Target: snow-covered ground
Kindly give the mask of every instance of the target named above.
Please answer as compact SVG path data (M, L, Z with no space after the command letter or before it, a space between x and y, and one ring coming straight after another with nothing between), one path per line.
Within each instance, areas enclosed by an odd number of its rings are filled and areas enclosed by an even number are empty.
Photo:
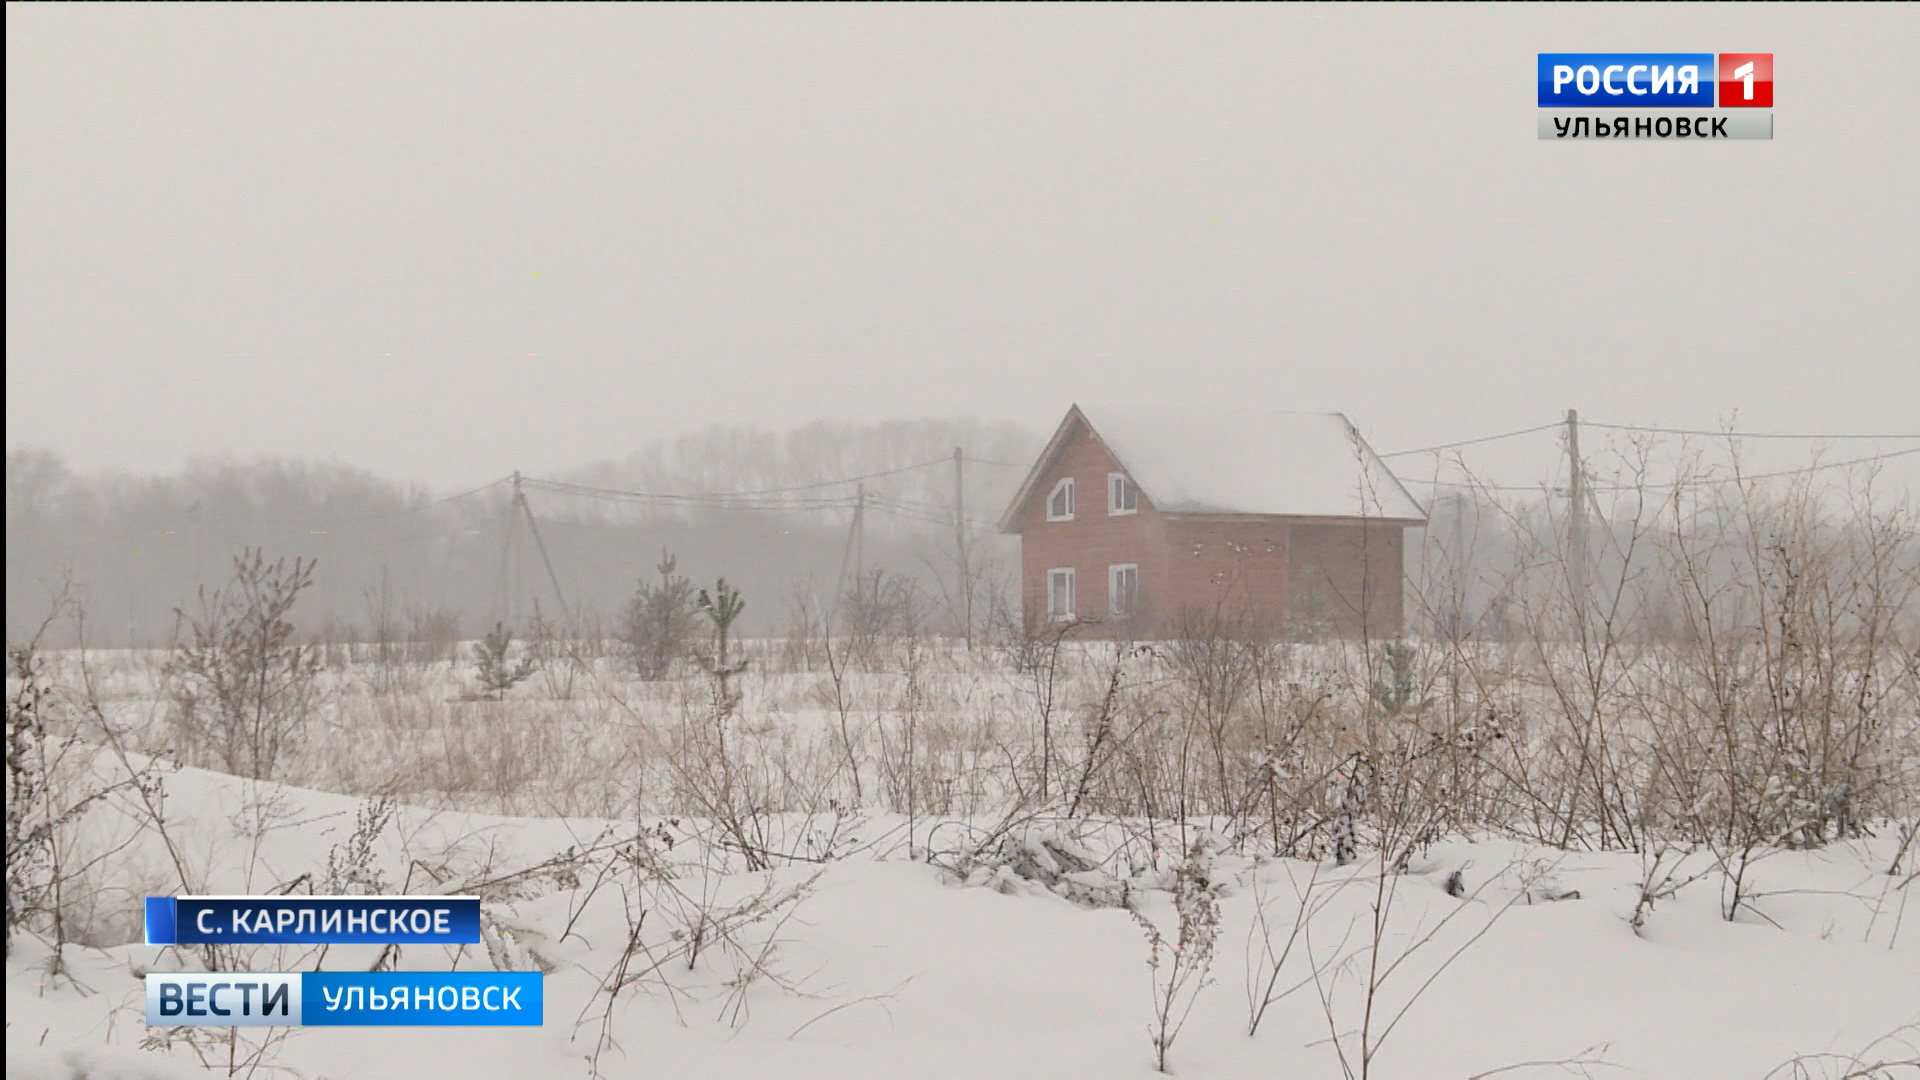
M66 946L58 978L45 943L25 937L7 963L7 1077L297 1076L310 1078L599 1076L645 1078L1147 1077L1155 1072L1149 1034L1155 973L1143 929L1123 907L1071 903L1032 878L1034 859L972 874L973 885L910 856L906 821L882 814L788 823L794 852L830 846L845 858L748 873L689 823L647 821L645 846L607 847L642 830L632 822L491 817L397 805L356 870L352 852L365 805L358 799L183 768L164 775L166 833L135 827L103 876L95 935L136 934L139 895L175 892L182 871L200 891L317 890L332 862L334 878L422 891L476 887L502 935L489 950L406 949L393 966L422 970L495 965L547 967L546 1025L538 1029L243 1029L234 1047L218 1029L147 1030L140 1009L142 971L195 968L195 953L106 940ZM1360 1070L1361 1025L1368 1024L1368 1076L1390 1078L1605 1076L1673 1079L1920 1074L1920 891L1887 872L1894 844L1885 838L1765 856L1752 870L1752 909L1725 921L1723 878L1710 872L1659 901L1637 931L1630 923L1652 856L1560 853L1501 840L1434 844L1395 876L1362 858L1349 866L1215 854L1204 861L1221 917L1211 975L1167 1058L1175 1075L1212 1078L1335 1077ZM1114 830L1049 822L1020 835L1098 864L1085 880L1122 883L1128 902L1172 936L1171 857L1158 868L1112 860ZM259 970L366 968L375 949L257 949L230 960ZM1283 949L1303 904L1314 913L1280 969L1274 1002L1250 1038L1250 985L1270 978L1261 955ZM1656 876L1677 882L1710 866L1699 853ZM705 921L710 940L689 970L686 943ZM1895 1063L1878 1073L1848 1073L1854 1057ZM122 799L111 815L136 824L141 810ZM916 854L939 823L914 823ZM1370 1019L1362 987L1382 971ZM1388 913L1375 949L1373 912L1385 900ZM620 994L606 992L628 955Z

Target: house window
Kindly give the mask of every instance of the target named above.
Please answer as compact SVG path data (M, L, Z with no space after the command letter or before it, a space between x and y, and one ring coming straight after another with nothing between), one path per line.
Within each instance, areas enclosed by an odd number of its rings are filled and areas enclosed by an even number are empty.
M1056 569L1048 571L1048 606L1050 619L1060 621L1072 620L1075 616L1075 572L1071 569Z
M1121 473L1109 474L1109 488L1108 511L1109 515L1118 515L1131 514L1137 511L1136 489L1126 475Z
M1072 520L1074 516L1074 483L1072 478L1064 478L1058 482L1049 497L1047 505L1047 520L1052 521Z
M1109 613L1115 617L1127 617L1135 612L1138 600L1138 569L1136 564L1110 566L1108 572Z

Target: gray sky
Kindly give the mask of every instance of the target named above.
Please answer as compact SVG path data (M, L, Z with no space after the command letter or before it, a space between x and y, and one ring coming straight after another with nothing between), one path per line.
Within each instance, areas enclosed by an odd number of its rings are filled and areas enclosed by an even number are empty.
M624 454L648 439L720 421L790 427L815 419L966 413L1050 427L1074 398L1346 410L1383 452L1548 422L1572 405L1594 420L1713 427L1733 413L1757 430L1920 430L1920 363L1912 301L1920 292L1915 6L1435 7L109 6L7 5L7 419L9 444L49 444L80 464L169 469L195 454L272 452L334 459L448 487ZM1535 140L1534 53L1559 50L1774 51L1778 133L1771 143L1562 145ZM1556 452L1550 435L1489 449L1479 460L1515 481L1542 475ZM1836 458L1895 446L1842 444Z

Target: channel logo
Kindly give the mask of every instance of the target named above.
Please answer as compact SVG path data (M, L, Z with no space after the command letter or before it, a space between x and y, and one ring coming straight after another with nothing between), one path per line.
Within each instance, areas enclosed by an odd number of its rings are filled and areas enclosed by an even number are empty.
M1719 54L1719 106L1723 108L1739 108L1744 107L1769 108L1773 106L1773 54Z
M1597 107L1618 108L1709 108L1718 107L1773 107L1773 54L1651 53L1540 53L1536 67L1539 108Z

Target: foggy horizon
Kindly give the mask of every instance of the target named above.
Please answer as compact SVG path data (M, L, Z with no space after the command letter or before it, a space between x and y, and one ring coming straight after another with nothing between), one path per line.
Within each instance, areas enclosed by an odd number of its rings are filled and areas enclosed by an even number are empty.
M717 424L786 432L814 423L964 416L1047 434L1076 399L1343 411L1382 453L1558 422L1568 407L1597 422L1770 432L1911 434L1920 368L1902 325L1901 298L1920 293L1911 206L1897 176L1920 173L1920 155L1897 136L1913 92L1893 74L1912 9L1778 7L1105 9L566 9L8 8L8 447L47 447L77 467L172 473L193 459L272 456L338 463L447 493L512 472L558 476ZM1733 35L1772 42L1782 56L1778 138L1715 146L1564 146L1533 139L1530 53L1560 47L1694 47ZM1549 482L1557 452L1550 435L1473 448L1468 462L1510 484ZM1754 445L1761 468L1804 464L1808 443ZM1844 440L1829 461L1910 446ZM1920 469L1912 455L1887 462L1888 478L1911 488Z

